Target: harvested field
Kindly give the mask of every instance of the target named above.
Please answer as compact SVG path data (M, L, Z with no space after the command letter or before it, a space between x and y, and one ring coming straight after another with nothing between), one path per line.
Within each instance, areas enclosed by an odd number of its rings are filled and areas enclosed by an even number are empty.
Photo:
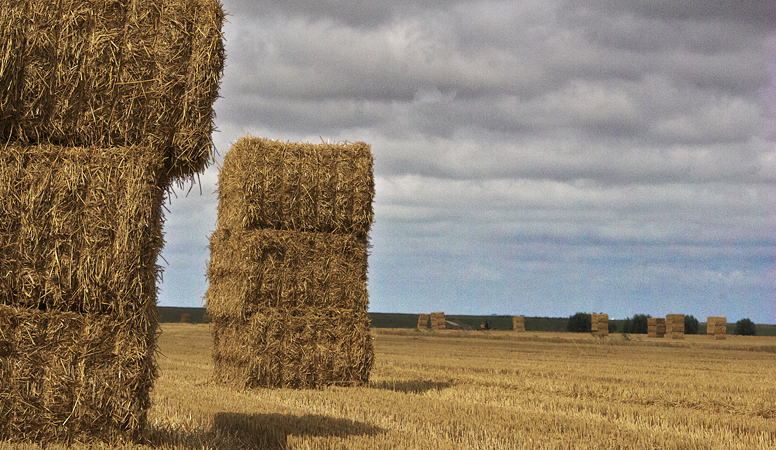
M423 448L472 449L570 448L591 449L771 449L776 447L776 408L770 399L776 398L776 337L729 336L725 342L688 334L681 342L630 334L630 342L618 334L602 338L573 333L490 331L420 333L414 330L380 329L373 331L376 361L368 387L330 387L312 390L266 389L235 391L211 381L212 371L210 325L165 324L160 339L160 375L153 389L146 446L119 446L113 448L186 450L212 448L227 450L255 448L278 449L392 449ZM0 443L0 450L32 450L40 447ZM73 450L111 447L74 445Z

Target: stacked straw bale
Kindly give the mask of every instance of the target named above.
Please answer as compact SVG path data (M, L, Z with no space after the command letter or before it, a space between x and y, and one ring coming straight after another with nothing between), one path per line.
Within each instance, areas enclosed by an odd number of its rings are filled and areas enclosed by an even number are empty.
M666 333L673 339L684 339L684 329L685 325L684 320L684 314L667 314L666 317Z
M155 261L162 246L162 211L163 189L156 183L164 167L160 156L141 148L88 148L7 144L0 155L0 440L51 442L57 441L138 439L145 423L150 391L157 372L154 356L157 335L156 280L160 270Z
M419 316L417 327L418 330L424 330L428 329L429 325L429 314L420 313Z
M654 318L650 317L648 320L648 337L664 338L666 332L666 318Z
M593 335L602 336L609 336L608 319L608 314L591 314L591 331Z
M707 335L712 335L718 340L722 340L726 339L726 330L727 322L726 317L722 316L712 316L707 318Z
M523 316L513 316L513 330L517 332L525 332L525 317Z
M336 384L347 385L367 383L373 362L374 354L369 328L367 278L368 234L371 225L374 188L370 147L364 143L336 145L289 144L247 137L239 140L227 154L219 178L218 229L211 235L207 308L213 322L215 380L240 387L283 387L304 388Z
M213 121L213 103L217 97L224 58L221 30L224 16L219 0L66 0L60 1L15 0L2 2L0 9L0 117L0 138L1 142L49 143L67 146L109 147L140 146L146 151L162 154L169 177L189 176L203 169L211 156Z
M430 322L432 330L442 330L446 329L446 325L444 312L435 312L430 314Z

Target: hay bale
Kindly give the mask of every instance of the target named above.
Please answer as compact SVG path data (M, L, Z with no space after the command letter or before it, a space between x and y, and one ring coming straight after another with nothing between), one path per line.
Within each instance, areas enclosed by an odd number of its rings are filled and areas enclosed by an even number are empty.
M684 314L667 314L666 317L666 333L671 336L672 339L684 339Z
M106 147L141 146L147 152L157 152L164 157L168 174L173 177L189 175L202 170L211 156L213 121L213 103L217 97L224 57L221 27L225 17L218 0L71 0L56 2L17 0L0 5L0 95L0 138L3 142L50 143L68 146L93 146Z
M430 314L430 322L432 330L442 330L446 329L446 324L445 319L444 312L436 312Z
M337 145L286 144L244 137L227 153L219 179L218 228L210 238L211 257L208 268L209 288L206 295L208 312L213 319L215 380L241 387L284 387L305 388L332 385L366 384L373 364L374 353L369 329L367 279L368 232L371 225L374 188L370 148L367 144Z
M266 307L258 310L246 320L215 320L213 328L214 336L213 356L216 381L242 388L314 388L330 385L367 385L374 360L374 352L369 328L370 322L365 310L357 308L351 309L327 308L286 308Z
M207 306L209 314L214 318L248 318L262 307L291 308L345 308L366 310L368 303L367 280L367 244L351 235L343 235L266 229L233 231L219 229L212 234L210 241L211 257L208 269L210 284L207 294Z
M608 319L608 314L591 314L591 331L593 335L602 336L609 336Z
M151 388L157 372L154 356L157 335L156 280L161 270L155 263L162 244L162 190L156 183L162 170L161 157L137 148L69 148L46 145L25 147L17 143L4 146L0 161L0 347L0 440L52 442L107 440L138 440L145 424Z
M513 316L513 330L517 332L525 332L525 320L524 316Z
M270 229L321 232L354 235L365 242L373 219L372 203L374 195L374 186L370 145L362 143L337 145L296 143L286 143L247 137L236 142L225 158L219 181L218 228Z
M726 339L726 330L727 322L726 317L722 316L712 316L707 318L707 335L715 336L715 339L720 340Z
M429 325L429 314L420 313L419 316L417 327L418 330L424 330L428 329Z
M137 441L146 422L146 412L150 405L150 391L157 372L154 356L156 334L129 322L121 322L108 315L39 310L0 305L0 424L0 440L48 442L101 441Z
M654 337L661 338L665 336L666 332L666 319L662 318L654 318L650 317L648 320L648 337Z
M180 323L187 323L185 324L191 323L191 315L186 313L182 313L180 317Z

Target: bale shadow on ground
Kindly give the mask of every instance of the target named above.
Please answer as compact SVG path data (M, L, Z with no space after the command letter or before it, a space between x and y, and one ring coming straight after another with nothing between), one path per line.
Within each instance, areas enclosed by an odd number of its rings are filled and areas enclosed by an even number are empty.
M253 414L231 413L218 413L214 416L213 431L218 435L227 437L240 448L277 450L286 448L288 436L346 437L356 435L368 435L373 436L385 431L378 427L360 422L314 414L308 414L301 416L286 414Z
M385 380L387 381L373 382L370 387L377 389L389 390L397 392L418 394L433 390L440 390L451 387L453 383L442 381L420 380Z

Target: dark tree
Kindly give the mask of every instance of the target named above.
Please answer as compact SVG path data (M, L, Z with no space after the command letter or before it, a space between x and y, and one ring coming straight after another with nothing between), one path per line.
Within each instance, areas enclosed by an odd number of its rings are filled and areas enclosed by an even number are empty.
M615 333L618 331L616 323L610 320L608 323L609 333Z
M569 317L569 320L567 326L567 331L572 332L591 332L591 321L592 317L591 314L583 313L579 312Z
M740 320L736 324L734 334L738 335L742 335L755 336L756 334L756 326L749 318L745 318Z
M685 315L684 322L684 333L694 335L698 334L699 328L699 322L694 316L690 315Z
M628 318L624 321L623 326L623 333L630 334L648 334L648 319L651 315L637 314L632 318Z

